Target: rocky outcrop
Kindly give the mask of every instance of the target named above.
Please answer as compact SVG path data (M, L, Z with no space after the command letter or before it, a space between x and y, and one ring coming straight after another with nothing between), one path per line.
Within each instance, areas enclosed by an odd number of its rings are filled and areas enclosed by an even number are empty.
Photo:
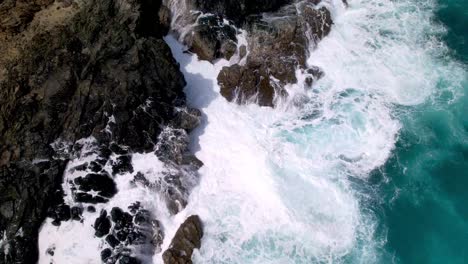
M306 61L310 47L314 45L329 33L333 23L328 9L318 0L286 0L266 1L262 0L246 1L236 1L224 0L206 1L190 0L181 2L170 0L165 0L165 4L173 11L172 29L182 42L186 44L189 51L196 53L201 60L213 61L219 58L231 59L234 54L238 55L231 66L223 68L218 77L218 82L221 88L221 93L226 99L240 103L250 102L254 101L263 106L273 106L276 98L286 97L285 85L297 82L296 70L300 70L307 76L305 86L311 86L314 80L318 79L324 74L316 67L307 68ZM241 32L237 29L242 29L246 31L248 48L244 46L238 46L237 34Z
M275 95L285 96L284 85L297 82L296 69L307 70L306 60L308 53L309 46L314 44L329 33L332 23L330 12L324 7L317 8L312 1L304 1L284 7L278 12L265 14L255 17L251 17L248 26L248 37L249 53L244 65L236 64L223 68L218 77L218 81L221 88L221 94L230 101L241 103L255 99L257 103L263 106L274 106ZM311 69L311 78L319 78L320 74Z
M154 0L121 1L117 0L53 1L33 1L5 0L0 3L0 52L0 133L0 263L34 263L37 259L37 237L39 228L46 216L53 217L56 225L71 218L79 219L83 207L74 207L73 212L63 204L62 177L67 161L83 154L89 144L96 159L72 170L86 170L87 174L71 181L75 201L84 204L105 202L118 191L111 179L132 170L130 153L152 151L158 142L159 135L167 126L188 131L198 124L193 117L181 119L181 109L186 112L194 112L186 108L183 90L185 82L177 64L173 58L169 48L161 37L168 31L167 14L161 11L156 15L162 2ZM112 166L112 176L101 169L105 166ZM82 138L94 138L91 144L80 142ZM109 243L114 244L115 240L109 238Z
M180 226L172 240L171 244L167 250L163 254L163 260L165 264L188 264L192 263L191 258L193 251L201 247L201 240L203 236L203 228L202 223L200 219L197 215L192 215L186 219L184 223Z
M141 263L134 255L136 254L145 255L150 255L160 252L164 236L161 225L148 210L144 209L138 202L129 206L129 211L125 211L117 207L112 208L109 216L106 211L101 212L100 217L96 219L94 227L96 231L96 236L101 237L105 237L106 248L101 251L101 260L105 263ZM131 251L130 246L138 251Z
M205 14L199 16L193 27L191 32L185 36L184 41L188 46L190 51L196 53L201 60L207 60L212 62L216 59L221 58L229 59L233 56L237 49L237 40L236 36L237 32L235 27L226 22L219 16L209 14Z

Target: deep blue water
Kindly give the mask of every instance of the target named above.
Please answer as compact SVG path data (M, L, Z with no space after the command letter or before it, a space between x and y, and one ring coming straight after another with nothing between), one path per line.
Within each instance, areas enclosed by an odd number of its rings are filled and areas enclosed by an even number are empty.
M376 214L380 219L381 227L379 231L388 237L385 246L386 257L383 262L388 263L468 263L468 87L466 78L461 88L464 95L455 98L450 92L443 92L424 104L413 107L400 107L396 114L403 125L395 150L385 166L372 173L371 182L378 190L378 197L375 202ZM450 50L447 60L456 60L466 68L468 63L468 0L440 0L438 9L435 14L435 22L443 24L448 31L441 37ZM447 80L440 80L438 88L446 88L454 84Z

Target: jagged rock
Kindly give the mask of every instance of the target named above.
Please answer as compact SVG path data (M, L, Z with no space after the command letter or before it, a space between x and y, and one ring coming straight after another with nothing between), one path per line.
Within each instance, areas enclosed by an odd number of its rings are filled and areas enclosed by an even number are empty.
M97 204L98 203L105 203L109 200L100 196L94 196L90 194L81 192L76 192L74 195L74 199L76 202L85 203Z
M103 173L101 174L97 174L91 173L93 174L88 174L84 177L77 177L74 181L80 191L84 192L88 192L93 191L98 192L98 195L107 198L113 197L117 193L117 189L115 183L112 178L108 175ZM75 196L76 200L80 196L78 192ZM85 194L81 194L81 196L85 196Z
M95 161L93 161L88 165L88 169L89 169L93 172L97 173L102 171L103 168L102 165Z
M125 148L128 153L153 151L162 129L169 124L175 129L190 130L196 122L186 120L178 126L175 120L181 108L186 108L184 91L185 81L179 68L162 36L167 33L169 12L160 8L161 1L155 0L137 0L133 1L99 0L63 1L41 0L0 0L0 96L0 234L7 236L9 241L0 245L0 259L10 263L37 263L37 239L38 231L50 208L54 208L63 203L62 178L67 161L84 151L83 145L76 143L80 139L93 137L96 141L96 152L99 157L85 169L93 171L95 175L103 175L102 170L113 159L112 143ZM95 188L89 187L86 176L82 177L72 189L75 202L90 203L103 203L116 193L115 184L110 182L107 174L108 189L99 188L97 197L92 194ZM57 217L52 224L61 224ZM124 171L131 171L130 166L125 166ZM23 236L16 235L21 229ZM124 172L117 168L116 173Z
M191 263L191 257L194 250L200 248L201 244L201 240L203 236L203 230L202 223L200 219L197 215L192 215L186 219L184 223L180 226L171 242L170 246L163 254L163 260L165 264L174 264Z
M129 173L133 173L133 167L131 163L132 158L131 157L130 155L122 155L124 156L120 156L114 161L116 162L112 162L112 172L114 175L119 174L123 174L129 172Z
M87 169L88 165L88 163L84 163L82 164L74 167L70 170L81 171L85 171Z
M121 243L120 242L114 235L108 235L105 240L106 240L107 243L113 248L114 248Z
M218 81L221 88L221 93L227 100L242 103L248 102L251 98L256 97L257 103L263 106L273 106L275 96L285 96L286 92L283 88L286 84L297 82L295 72L297 68L305 68L308 49L309 44L313 44L321 39L329 33L332 23L330 12L324 7L316 9L314 4L308 1L303 1L298 4L287 6L276 12L257 16L250 17L248 23L248 33L249 53L245 65L236 64L222 69L218 77Z
M96 230L95 235L97 237L102 237L109 233L111 226L111 222L108 217L107 215L107 211L105 210L103 210L98 218L96 218L94 225L94 229Z
M73 220L80 221L82 217L83 209L83 208L76 206L75 206L71 208L71 217Z
M111 258L112 252L113 251L109 248L105 248L107 249L102 250L100 254L101 255L101 259L103 262L107 262L106 261L110 256Z
M188 134L185 130L181 129L176 129L168 127L163 130L158 139L155 153L158 157L162 161L170 163L174 163L178 165L184 165L191 166L198 169L203 165L194 155L190 153L188 146L189 146L189 139Z
M201 114L200 110L192 108L179 108L177 112L175 117L173 121L173 126L175 127L179 127L189 132L191 131L199 125L201 121Z
M111 227L105 240L109 246L113 248L111 261L107 262L118 262L119 257L124 256L129 256L137 252L145 254L153 254L156 252L160 252L164 236L160 224L149 211L144 209L139 202L137 202L129 206L130 212L127 212L117 207L112 208L111 213L112 227Z
M117 207L113 207L111 211L111 218L112 220L115 224L115 229L119 230L120 229L131 226L132 224L132 217L129 213L121 211L123 210Z
M203 60L214 61L215 59L222 58L230 59L237 49L236 29L232 26L225 23L221 17L209 14L204 14L199 17L190 34L186 35L184 42L188 45L190 50L198 55L199 59Z

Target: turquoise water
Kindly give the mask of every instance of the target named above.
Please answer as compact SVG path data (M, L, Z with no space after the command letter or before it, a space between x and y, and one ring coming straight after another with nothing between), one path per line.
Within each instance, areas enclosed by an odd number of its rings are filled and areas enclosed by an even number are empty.
M447 89L455 84L449 78L439 81L437 89L441 91L425 103L414 107L399 107L396 111L396 116L401 121L402 126L396 147L391 158L387 161L385 166L373 172L370 179L373 187L377 189L378 197L373 202L374 209L379 218L380 232L388 239L383 249L388 254L383 263L468 263L468 95L468 82L465 78L462 88L464 95L457 98ZM442 60L457 60L466 67L468 60L468 0L440 0L435 20L445 26L447 32L441 37L450 49L449 56Z

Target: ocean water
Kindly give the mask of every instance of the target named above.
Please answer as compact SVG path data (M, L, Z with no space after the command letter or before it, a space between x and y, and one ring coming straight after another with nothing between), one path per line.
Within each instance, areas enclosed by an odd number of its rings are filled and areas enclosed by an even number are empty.
M213 65L181 52L184 48L172 38L166 38L188 81L186 93L192 106L200 108L204 114L204 123L192 136L194 141L192 149L206 165L200 170L201 183L193 192L186 212L198 213L205 222L205 235L202 248L194 254L194 263L468 263L468 193L465 189L468 182L467 51L467 9L464 1L406 0L353 0L346 9L340 0L322 3L331 9L335 23L331 34L312 49L308 64L321 67L326 75L309 90L304 88L302 74L297 72L299 83L287 87L290 97L273 109L253 105L239 106L226 102L219 94L216 76L222 67L236 61L220 61Z

